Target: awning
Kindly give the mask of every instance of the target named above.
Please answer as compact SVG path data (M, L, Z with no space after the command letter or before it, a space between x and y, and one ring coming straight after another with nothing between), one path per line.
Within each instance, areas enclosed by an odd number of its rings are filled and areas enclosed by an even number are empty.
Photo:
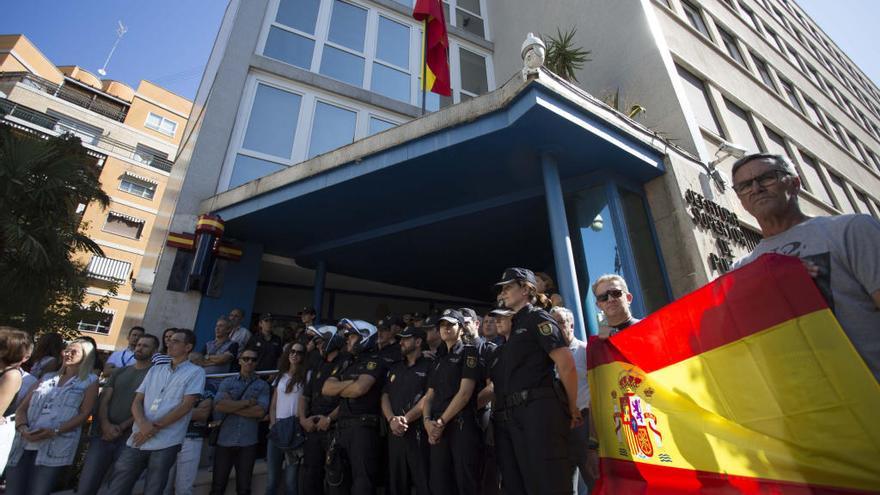
M158 182L156 180L140 175L133 173L129 171L125 171L123 175L127 176L140 181L143 182L154 185L158 185Z
M141 223L141 224L145 223L145 220L118 212L114 211L110 211L108 214L125 220L130 222L137 223Z

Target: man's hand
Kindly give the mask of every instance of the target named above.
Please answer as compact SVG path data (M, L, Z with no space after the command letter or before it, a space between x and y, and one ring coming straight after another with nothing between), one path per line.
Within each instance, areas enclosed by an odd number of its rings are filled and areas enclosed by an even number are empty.
M393 416L390 422L390 428L393 434L397 436L403 436L408 429L407 419L403 416Z
M439 441L442 436L445 425L439 418L438 420L430 420L425 422L426 429L428 433L429 439L429 444L436 445Z
M570 423L570 428L574 429L575 428L583 425L584 421L580 410L575 407L570 410L570 414L571 418Z
M107 422L101 425L102 439L109 442L117 439L122 433L121 428L117 425Z
M330 427L331 423L331 419L329 416L325 416L321 415L319 420L317 424L317 429L320 431L327 431Z
M146 428L142 428L139 424L139 431L134 435L133 439L133 443L136 448L142 445L155 435L158 430L153 423L146 423Z
M820 275L820 270L819 266L812 262L804 259L801 259L802 264L812 278L816 278Z
M50 429L45 428L41 428L29 433L29 438L26 440L33 442L37 442L49 439L54 436L54 431Z
M317 416L311 416L300 419L300 424L307 433L314 432L316 428Z

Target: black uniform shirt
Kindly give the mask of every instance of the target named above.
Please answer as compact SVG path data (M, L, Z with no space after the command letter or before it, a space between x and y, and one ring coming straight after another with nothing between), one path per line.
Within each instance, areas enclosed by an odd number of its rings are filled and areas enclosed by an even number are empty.
M370 352L357 356L348 366L341 370L334 376L341 381L356 380L362 375L369 375L376 379L374 383L364 395L354 398L340 398L340 418L368 414L381 414L381 393L386 369L377 354Z
M567 348L557 324L553 318L544 310L529 304L516 313L512 320L511 333L507 341L502 347L506 348L503 363L503 373L504 387L511 393L539 387L552 387L554 378L554 363L548 354L558 348Z
M459 341L451 350L438 358L434 366L428 382L428 387L434 389L434 396L432 402L431 419L438 419L448 406L460 388L461 379L473 379L476 383L475 389L468 403L463 410L476 409L476 401L478 392L481 387L480 381L482 374L477 348Z
M339 404L339 397L326 396L322 394L323 385L327 378L339 372L341 367L346 365L344 356L340 354L333 361L322 363L317 369L313 371L303 390L303 396L309 399L308 416L317 415L329 415Z
M396 363L390 370L383 392L388 394L393 414L402 416L412 408L424 395L427 389L428 376L434 363L432 359L420 356L411 367L406 360Z
M403 360L399 344L394 341L382 348L377 351L378 356L387 370L391 369L393 365Z
M506 345L498 345L492 352L487 361L488 374L493 384L495 400L493 402L493 407L500 409L498 406L503 397L512 392L506 386L504 372L504 352L506 349Z
M258 359L256 367L256 371L273 370L277 368L279 359L283 351L283 345L280 337L271 333L269 341L265 339L261 331L250 338L245 348L255 350L258 355Z

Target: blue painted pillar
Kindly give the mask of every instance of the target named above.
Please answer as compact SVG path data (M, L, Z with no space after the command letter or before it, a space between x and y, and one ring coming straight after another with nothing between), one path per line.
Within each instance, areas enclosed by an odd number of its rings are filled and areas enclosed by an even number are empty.
M541 162L552 244L554 256L557 280L561 295L567 307L573 312L575 324L575 335L580 339L585 339L584 322L574 259L568 227L561 182L555 158L549 153L542 153Z
M314 287L313 298L313 306L316 311L316 322L321 322L323 315L323 299L326 277L326 262L322 261L319 261L315 271L315 278L313 286Z
M226 268L223 277L221 297L217 298L202 296L194 329L197 339L196 352L200 352L204 343L214 339L214 330L217 318L221 316L227 316L232 309L239 308L243 310L244 314L243 322L246 326L250 323L260 272L260 265L263 249L262 244L244 243L242 258L236 262L227 261Z

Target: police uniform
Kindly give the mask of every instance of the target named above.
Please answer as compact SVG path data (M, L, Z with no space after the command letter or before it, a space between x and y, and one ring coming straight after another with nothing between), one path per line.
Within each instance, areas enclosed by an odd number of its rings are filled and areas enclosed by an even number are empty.
M504 492L512 494L572 494L572 473L568 447L570 419L564 401L565 394L555 383L555 365L549 354L555 349L567 347L555 320L544 310L528 304L513 316L510 336L501 349L500 359L491 370L495 379L496 415L501 424L500 433L496 438Z
M479 493L480 481L481 437L476 415L476 401L482 375L477 348L459 341L453 348L438 358L429 379L428 387L434 391L429 418L433 420L439 419L458 391L462 379L473 379L476 383L474 391L465 407L452 419L446 424L438 443L430 447L430 478L431 493L439 495L470 495Z
M428 476L428 438L421 419L409 423L406 433L401 438L392 433L388 434L388 453L389 477L388 491L389 495L410 495L413 485L417 495L429 495ZM434 364L432 359L421 356L411 366L406 359L397 363L390 369L383 392L388 394L392 411L395 416L403 416L421 400L427 389L428 376Z
M386 370L378 356L372 352L364 352L356 357L348 366L332 375L340 381L356 380L362 375L369 375L376 381L364 395L354 398L341 398L336 426L335 439L344 456L348 459L350 470L346 475L343 486L334 492L349 493L356 495L373 495L380 480L382 458L379 449L379 425L381 414L381 394Z
M338 372L339 368L347 366L347 357L340 353L331 362L325 362L313 371L303 390L303 397L308 398L308 405L305 412L306 417L318 415L328 416L339 405L339 398L326 396L321 393L324 383L328 377ZM303 459L304 468L303 479L303 487L305 493L318 495L324 493L324 471L326 452L329 445L329 437L330 431L315 431L306 434Z

